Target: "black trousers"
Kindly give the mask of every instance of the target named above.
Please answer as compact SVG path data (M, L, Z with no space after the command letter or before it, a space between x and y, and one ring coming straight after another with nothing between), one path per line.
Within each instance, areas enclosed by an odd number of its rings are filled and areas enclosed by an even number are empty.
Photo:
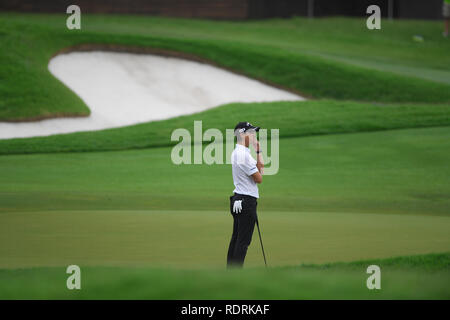
M250 245L257 216L256 210L257 204L257 198L246 195L235 194L230 197L230 212L233 217L233 231L228 250L227 261L227 267L243 267L244 262L248 247ZM238 213L233 212L233 205L236 200L242 200L242 211Z

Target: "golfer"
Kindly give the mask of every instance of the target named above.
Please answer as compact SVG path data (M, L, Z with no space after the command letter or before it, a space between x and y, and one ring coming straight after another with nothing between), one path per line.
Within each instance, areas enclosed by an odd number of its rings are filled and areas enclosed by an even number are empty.
M256 215L257 200L259 196L257 184L262 183L263 166L264 166L259 143L256 137L256 133L260 128L252 125L248 122L239 122L236 126L234 131L237 138L237 144L231 156L233 183L235 187L234 191L234 195L230 197L230 209L233 219L233 231L228 250L227 263L227 267L242 267L244 262L248 247L251 241L257 216ZM257 155L257 160L254 159L250 153L249 146L251 143Z

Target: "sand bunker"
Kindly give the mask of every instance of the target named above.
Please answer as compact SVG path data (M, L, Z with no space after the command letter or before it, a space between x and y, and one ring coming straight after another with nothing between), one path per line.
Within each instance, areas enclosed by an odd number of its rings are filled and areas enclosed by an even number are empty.
M224 104L234 102L256 102L290 100L304 100L299 96L267 85L255 80L209 65L177 58L138 54L95 51L93 52L75 52L58 55L51 60L48 67L51 73L79 96L91 110L91 116L83 118L62 118L22 123L10 123L0 122L0 139L39 136L72 132L98 130L129 125L156 120L160 120L201 111Z

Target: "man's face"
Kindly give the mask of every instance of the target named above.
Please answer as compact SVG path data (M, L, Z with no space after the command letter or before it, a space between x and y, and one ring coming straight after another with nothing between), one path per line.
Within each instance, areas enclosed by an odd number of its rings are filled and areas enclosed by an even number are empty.
M248 134L250 138L250 143L254 144L257 140L257 134L255 130L253 129L251 129L247 131Z
M256 135L256 131L252 129L249 129L244 133L245 143L246 148L247 146L248 148L251 143L252 145L256 142L257 138Z

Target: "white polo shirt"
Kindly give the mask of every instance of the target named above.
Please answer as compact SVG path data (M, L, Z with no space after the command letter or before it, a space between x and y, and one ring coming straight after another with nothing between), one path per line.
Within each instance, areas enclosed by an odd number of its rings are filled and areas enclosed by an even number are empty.
M239 144L236 144L236 148L234 150L231 155L231 159L233 180L235 187L234 192L240 194L248 195L257 198L259 198L258 188L256 183L251 176L251 175L259 171L256 166L257 161L251 156L249 148Z

